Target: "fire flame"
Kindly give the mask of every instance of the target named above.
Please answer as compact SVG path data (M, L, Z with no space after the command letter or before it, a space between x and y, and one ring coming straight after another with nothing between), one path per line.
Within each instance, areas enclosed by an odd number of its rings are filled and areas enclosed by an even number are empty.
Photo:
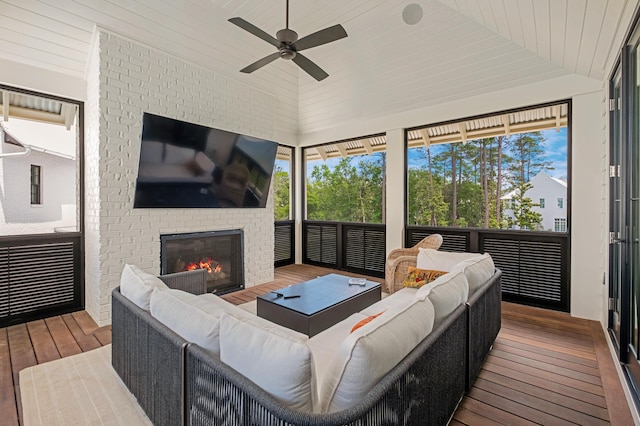
M190 263L186 265L185 269L188 270L205 269L208 273L212 274L213 273L217 273L222 271L222 266L218 262L211 258L207 257L195 262Z

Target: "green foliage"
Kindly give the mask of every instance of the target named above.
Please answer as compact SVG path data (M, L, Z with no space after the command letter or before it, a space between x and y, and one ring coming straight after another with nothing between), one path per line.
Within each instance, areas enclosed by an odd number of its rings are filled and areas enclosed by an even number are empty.
M325 220L349 222L382 223L382 218L383 174L382 159L360 156L360 158L354 157L342 158L336 166L332 169L325 164L314 166L307 182L307 218L311 220Z
M513 211L513 218L508 219L509 226L515 226L519 229L537 230L540 225L542 220L542 215L539 213L532 210L533 207L540 206L540 204L534 203L531 198L526 197L526 192L533 187L531 183L526 182L519 185L518 186L512 199L511 207Z
M276 165L273 176L273 184L274 188L273 192L274 198L274 220L286 220L290 219L290 177L289 173L283 170L280 166Z
M417 169L409 169L408 184L412 195L408 201L408 215L410 224L427 224L435 226L447 226L448 222L449 206L445 200L443 194L444 184L441 178L433 178L433 190L431 187L429 173L427 170Z

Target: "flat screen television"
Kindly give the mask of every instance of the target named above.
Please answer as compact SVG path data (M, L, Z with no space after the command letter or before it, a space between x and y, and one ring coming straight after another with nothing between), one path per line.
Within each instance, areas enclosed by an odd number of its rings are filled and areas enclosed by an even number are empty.
M278 145L274 142L151 114L144 112L139 163L134 202L134 208L265 208Z

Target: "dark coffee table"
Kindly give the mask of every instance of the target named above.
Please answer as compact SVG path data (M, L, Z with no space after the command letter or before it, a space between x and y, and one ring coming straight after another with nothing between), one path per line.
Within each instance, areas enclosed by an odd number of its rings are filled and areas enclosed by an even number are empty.
M274 291L257 297L257 315L270 321L305 334L310 337L326 329L381 299L381 284L369 280L363 285L349 285L350 277L337 274L330 274L295 285L278 290L279 296ZM293 295L301 296L294 298L287 298Z

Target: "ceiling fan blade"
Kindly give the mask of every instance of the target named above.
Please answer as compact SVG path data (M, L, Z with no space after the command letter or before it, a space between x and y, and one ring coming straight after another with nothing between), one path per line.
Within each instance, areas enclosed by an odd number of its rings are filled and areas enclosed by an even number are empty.
M328 43L347 37L347 33L341 25L337 23L337 25L332 26L308 35L297 41L293 44L296 50L300 51L321 45Z
M229 22L233 23L241 28L271 44L276 47L280 47L280 42L275 38L259 28L245 20L239 17L229 18Z
M322 80L329 76L328 74L317 65L306 57L299 53L297 53L295 57L292 59L299 67L310 75L318 81Z
M275 53L269 55L257 61L241 70L240 71L244 73L250 73L266 65L279 58L280 54L279 52L275 52Z

